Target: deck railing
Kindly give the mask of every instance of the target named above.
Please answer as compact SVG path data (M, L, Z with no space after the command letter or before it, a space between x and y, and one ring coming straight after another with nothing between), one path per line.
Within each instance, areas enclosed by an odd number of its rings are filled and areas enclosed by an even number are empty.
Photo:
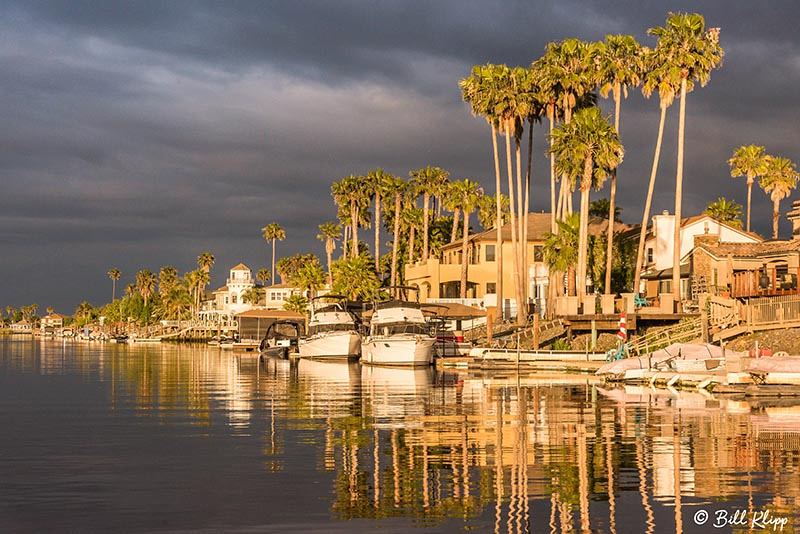
M735 298L741 298L798 294L798 279L800 275L800 268L793 269L762 268L750 271L733 272L731 283L731 296Z
M785 295L751 300L745 307L745 315L748 327L752 328L754 327L776 325L788 325L800 322L800 295Z

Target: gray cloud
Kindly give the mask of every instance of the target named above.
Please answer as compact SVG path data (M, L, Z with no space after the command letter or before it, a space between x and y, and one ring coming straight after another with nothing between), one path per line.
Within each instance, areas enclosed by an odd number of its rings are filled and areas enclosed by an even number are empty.
M432 163L449 169L453 177L479 179L491 192L494 180L488 128L462 104L457 82L474 64L492 61L525 66L541 54L547 42L574 36L593 41L609 33L629 33L648 45L647 27L663 24L667 10L701 10L709 25L720 26L727 58L708 86L689 94L684 212L696 213L719 195L745 202L745 184L730 178L726 162L735 146L755 142L797 161L799 105L794 97L800 76L800 45L795 26L797 7L792 3L672 2L669 7L632 1L591 3L573 0L548 3L424 2L6 2L0 10L0 198L0 276L7 281L0 286L0 306L34 302L68 312L84 297L98 305L109 298L106 270L119 266L126 282L139 269L171 264L182 270L194 268L196 255L208 249L218 257L213 282L222 282L227 268L242 260L252 267L266 266L268 254L259 228L274 220L286 227L288 239L277 247L280 254L312 251L323 257L323 245L315 239L318 224L336 217L329 190L333 180L380 166L399 175ZM627 156L619 174L624 219L638 221L656 136L659 105L635 92L623 103L622 134ZM672 209L678 103L670 111L653 209ZM533 208L547 206L545 127L536 129ZM756 230L769 233L771 206L765 194L754 192Z

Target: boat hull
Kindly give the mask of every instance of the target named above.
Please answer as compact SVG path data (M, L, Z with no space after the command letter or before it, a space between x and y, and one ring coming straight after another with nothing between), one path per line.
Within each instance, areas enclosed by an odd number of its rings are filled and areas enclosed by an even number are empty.
M361 353L361 336L355 332L333 332L316 335L299 341L299 354L301 358L318 359L358 359Z
M417 335L405 336L369 337L362 345L362 362L375 365L404 366L424 366L431 365L433 360L433 349L435 338Z

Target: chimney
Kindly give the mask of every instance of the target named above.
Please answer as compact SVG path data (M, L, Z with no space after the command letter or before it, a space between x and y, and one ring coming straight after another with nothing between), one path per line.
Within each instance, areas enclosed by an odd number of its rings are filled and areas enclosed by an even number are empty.
M702 245L715 245L719 244L720 240L720 234L709 234L706 229L706 233L702 234L698 234L694 235L693 243L695 247Z

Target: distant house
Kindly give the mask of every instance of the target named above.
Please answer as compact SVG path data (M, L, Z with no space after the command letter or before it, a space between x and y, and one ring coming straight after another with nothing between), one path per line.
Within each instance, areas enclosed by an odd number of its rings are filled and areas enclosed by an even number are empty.
M639 293L650 297L672 293L673 244L675 217L665 211L661 215L653 216L651 225L647 229L644 252L644 262ZM707 215L701 215L682 219L680 225L681 295L684 300L691 297L690 283L692 270L690 263L691 253L695 246L695 241L698 236L713 235L721 242L744 244L755 244L763 242L762 238L756 234L742 230L718 221ZM629 237L638 239L638 231L628 233ZM709 279L708 283L714 282Z
M282 310L286 301L291 295L301 295L302 291L298 288L285 283L268 286L265 286L265 303L264 307L267 309Z
M9 326L13 333L32 333L32 328L31 324L25 319L23 319L18 322L13 323Z
M40 325L42 329L59 329L63 328L65 316L57 313L53 313L46 316L41 319Z

